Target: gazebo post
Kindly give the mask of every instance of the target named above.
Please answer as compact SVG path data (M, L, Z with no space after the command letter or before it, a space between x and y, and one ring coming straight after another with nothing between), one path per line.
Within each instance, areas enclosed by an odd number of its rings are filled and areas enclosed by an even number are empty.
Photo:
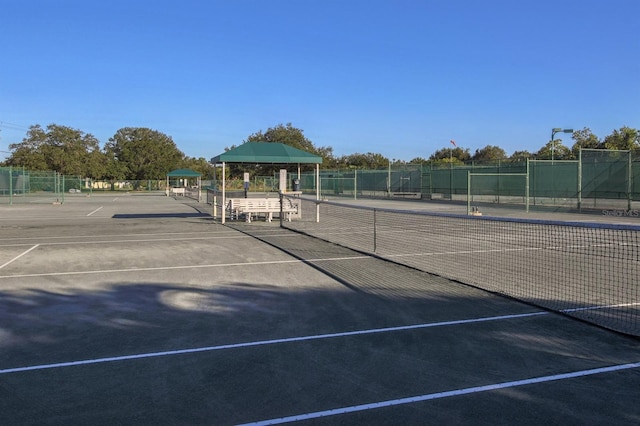
M198 195L198 203L202 202L202 197L201 180L201 176L199 176L197 177Z
M319 169L320 165L316 163L316 200L320 200L320 176ZM316 202L316 222L320 221L319 213L320 209L320 204Z

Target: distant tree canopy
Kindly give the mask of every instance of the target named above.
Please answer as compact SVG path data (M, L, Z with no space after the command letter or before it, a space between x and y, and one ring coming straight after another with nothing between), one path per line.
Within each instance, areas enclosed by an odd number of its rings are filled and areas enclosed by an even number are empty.
M170 137L160 132L146 128L136 128L128 127L118 130L105 146L105 151L120 164L126 165L125 173L128 178L137 180L152 179L163 179L168 172L178 167L184 155L177 147Z
M146 128L138 128L128 127L120 129L105 145L104 150L100 149L99 142L93 135L65 126L50 124L45 130L39 125L31 126L22 142L9 145L12 155L6 160L6 165L24 167L30 170L53 170L65 175L86 177L96 179L126 179L131 180L164 179L167 172L177 168L190 168L199 172L206 178L213 175L213 167L204 159L195 159L184 156L170 137L160 132Z
M501 148L496 146L488 145L481 149L477 149L471 159L475 161L491 160L491 161L508 159L506 152Z
M435 162L448 163L463 163L470 160L471 156L468 148L464 149L459 147L453 148L445 148L435 151L428 159Z
M389 160L380 154L368 152L367 154L357 153L344 156L336 160L336 166L340 168L369 169L376 169L387 168L389 165Z
M323 161L330 162L333 157L333 148L329 147L317 147L304 135L303 130L293 127L291 123L287 123L286 125L280 124L263 132L262 129L248 136L244 142L263 142L282 143L293 147L322 157Z
M9 145L13 155L7 160L8 165L21 166L33 170L54 170L66 175L74 175L88 177L99 177L105 170L105 158L99 147L99 142L94 136L72 128L51 124L45 129L38 125L31 126L22 142Z
M204 179L212 179L214 172L213 166L203 158L186 157L178 148L171 137L155 130L141 127L125 127L118 130L105 144L102 151L98 140L91 134L65 126L50 124L45 129L36 124L30 127L22 142L8 145L12 155L3 163L9 166L24 167L31 170L53 170L63 174L100 179L125 179L132 180L163 179L167 172L179 168L188 168L201 173ZM450 146L436 150L428 159L417 157L408 162L412 164L430 163L435 164L460 164L471 161L524 161L528 159L547 159L568 160L578 158L580 149L599 149L632 150L635 156L640 155L640 130L625 126L600 139L587 127L572 133L573 144L570 148L564 144L561 138L547 141L537 152L516 151L509 157L501 147L490 145L477 149L472 156L468 147ZM322 168L378 169L407 163L403 160L389 159L377 152L355 153L338 157L333 156L333 147L318 147L304 135L304 131L287 123L253 133L244 142L280 142L323 157ZM253 172L269 175L277 166L260 165L253 168ZM240 167L230 168L231 174L242 171Z

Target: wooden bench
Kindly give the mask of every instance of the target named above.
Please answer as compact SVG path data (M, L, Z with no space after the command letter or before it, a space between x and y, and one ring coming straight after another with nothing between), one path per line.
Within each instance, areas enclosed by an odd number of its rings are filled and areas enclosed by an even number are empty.
M231 219L239 219L240 215L244 214L246 222L251 222L252 215L265 214L267 222L271 222L273 217L273 213L281 213L280 202L278 198L233 198L228 200L227 209L230 213ZM292 203L289 199L285 198L283 201L282 211L286 216L287 220L291 221L292 214L297 213L297 206Z

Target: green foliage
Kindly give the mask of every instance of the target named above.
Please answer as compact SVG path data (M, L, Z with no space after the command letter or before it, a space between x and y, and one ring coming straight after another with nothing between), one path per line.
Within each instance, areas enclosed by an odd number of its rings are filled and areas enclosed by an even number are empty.
M69 127L50 124L45 130L39 125L31 126L22 142L17 144L12 144L8 147L13 151L11 158L7 161L9 165L22 166L31 170L54 170L64 175L90 177L98 177L102 175L105 162L99 147L99 142L94 136Z
M423 164L428 162L428 160L422 157L415 157L409 161L409 164Z
M118 130L106 145L106 149L118 162L126 165L127 173L127 178L139 180L150 179L161 179L170 171L177 168L184 155L177 147L170 137L160 132L151 129L126 127Z
M562 139L555 139L552 141L550 141L542 148L536 153L536 159L541 160L566 160L571 159L572 155L571 150L562 143Z
M503 160L508 158L507 154L502 148L492 145L488 145L481 149L477 149L471 159L474 161L483 161L491 160L489 161Z
M528 151L524 150L522 151L516 151L511 155L510 159L514 162L522 161L526 161L528 159L534 159L535 157L536 156Z
M330 162L333 156L333 148L329 147L317 147L304 135L303 130L293 127L291 123L287 123L286 125L280 124L268 129L264 132L261 130L250 135L244 142L261 142L282 143L293 147L323 157L323 162Z
M453 148L445 148L438 150L428 158L436 163L450 164L448 163L463 163L470 160L471 156L468 148L464 149L460 147Z
M585 127L581 130L577 130L573 132L572 137L574 143L571 149L571 159L577 159L579 156L580 149L602 149L603 147L602 143L598 137L592 133L590 129Z
M612 134L606 137L603 142L604 148L612 150L627 150L636 151L640 150L640 142L638 130L626 126L618 130L614 130Z
M170 136L147 128L126 127L121 129L100 149L98 140L92 135L69 127L51 124L44 128L37 124L30 127L22 142L9 145L12 154L3 163L8 166L21 167L33 171L54 171L70 176L115 180L150 180L163 179L169 171L179 168L186 168L201 172L203 179L212 179L215 171L213 166L203 158L186 157L177 147ZM447 146L434 152L427 160L417 156L407 164L431 163L437 165L461 164L470 161L524 161L528 159L555 159L560 160L577 159L580 148L587 149L633 150L634 156L640 155L640 130L624 126L601 140L586 127L572 133L573 144L569 150L560 138L547 142L538 152L516 151L509 158L501 147L489 145L477 150L472 157L468 148ZM305 136L303 131L288 123L251 134L244 142L280 142L323 157L323 168L381 169L408 163L402 160L390 159L378 153L356 153L336 158L331 147L317 147ZM271 176L280 167L269 165L238 165L230 164L228 168L229 177L240 177L244 171L252 171L257 175Z
M180 163L177 168L191 169L197 172L201 173L203 180L208 180L213 179L214 175L214 169L213 165L203 158L185 157Z
M365 154L357 153L341 157L337 162L339 168L366 169L376 169L387 168L389 164L389 160L380 154L370 152Z

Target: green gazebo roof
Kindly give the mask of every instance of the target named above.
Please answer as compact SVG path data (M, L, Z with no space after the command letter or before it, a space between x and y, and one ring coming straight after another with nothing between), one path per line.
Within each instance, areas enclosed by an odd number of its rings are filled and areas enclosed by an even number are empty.
M288 164L293 163L318 164L322 164L322 157L301 150L282 143L260 142L246 142L237 147L215 157L210 161L213 163L227 162L228 163L257 163Z
M202 173L199 173L190 169L177 169L167 173L168 178L169 177L200 177Z

